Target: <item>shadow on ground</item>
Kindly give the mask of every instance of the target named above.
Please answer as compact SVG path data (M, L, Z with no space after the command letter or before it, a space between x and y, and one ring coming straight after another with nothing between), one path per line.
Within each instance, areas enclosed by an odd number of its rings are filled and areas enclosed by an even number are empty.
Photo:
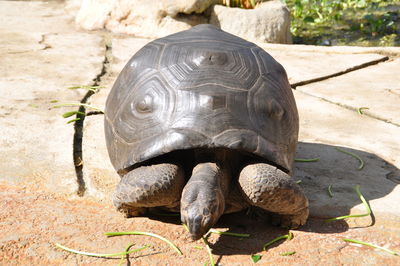
M361 192L367 201L383 198L390 193L399 182L399 169L374 154L358 150L323 144L301 142L298 147L296 158L319 158L317 162L295 162L294 180L301 180L300 185L304 190L310 202L310 217L307 223L298 230L302 231L329 234L345 232L349 229L349 224L344 220L327 223L326 218L348 215L354 206L361 204L361 200L356 193L354 187L359 183ZM251 238L240 238L222 235L212 244L213 254L217 255L254 254L262 251L263 245L274 238L288 233L288 231L271 225L268 214L257 212L242 211L238 213L223 215L215 227L229 228L227 232L251 234ZM180 216L164 216L159 213L154 213L148 218L169 223L180 224ZM373 225L375 221L372 217L365 217L361 227L367 227ZM361 161L354 157L337 149L337 148L358 155L364 163L363 169L359 169ZM329 196L327 187L331 185L333 196ZM366 213L363 207L355 213ZM283 241L280 241L270 247L279 245ZM384 212L381 208L379 211Z
M300 184L305 191L310 203L310 207L311 217L322 218L327 218L337 216L346 215L350 213L350 209L357 205L362 204L354 189L355 185L359 184L361 193L369 201L377 199L385 200L384 198L393 191L394 187L400 183L400 172L398 168L373 153L331 145L303 142L298 145L296 158L320 158L317 162L295 162L294 179L301 180ZM360 170L361 162L356 158L342 151L354 153L363 161L364 166ZM333 197L329 195L327 187L331 185ZM382 207L378 211L383 212L391 211Z

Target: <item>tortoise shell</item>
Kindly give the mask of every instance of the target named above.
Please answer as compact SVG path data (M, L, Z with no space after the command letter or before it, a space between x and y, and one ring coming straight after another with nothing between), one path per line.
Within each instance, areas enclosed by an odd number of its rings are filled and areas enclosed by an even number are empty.
M291 172L292 165L298 137L298 115L295 101L284 68L266 52L254 44L210 25L204 24L148 43L131 58L118 77L107 99L105 115L105 130L107 147L112 164L121 175L139 163L173 151L200 148L225 148L238 150L252 154Z

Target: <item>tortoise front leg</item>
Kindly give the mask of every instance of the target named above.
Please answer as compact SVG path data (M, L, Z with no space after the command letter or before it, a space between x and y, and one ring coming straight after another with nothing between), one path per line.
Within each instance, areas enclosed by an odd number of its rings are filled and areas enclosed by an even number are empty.
M263 163L259 163L257 164L252 164L244 167L239 176L239 184L246 200L252 205L259 207L267 211L277 214L274 218L273 223L286 228L296 228L306 223L309 214L308 205L308 201L298 184L292 180L290 176L284 172L271 165Z
M120 211L126 214L127 217L142 215L148 207L159 207L164 206L171 209L179 207L181 194L185 183L184 173L183 168L175 164L166 163L164 164L160 164L148 166L143 166L135 169L123 176L116 189L113 200L114 206Z

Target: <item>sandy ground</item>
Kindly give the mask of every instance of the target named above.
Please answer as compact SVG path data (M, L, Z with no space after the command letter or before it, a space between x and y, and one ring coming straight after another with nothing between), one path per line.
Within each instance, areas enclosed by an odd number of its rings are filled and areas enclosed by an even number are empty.
M0 231L0 265L118 265L120 259L102 259L72 254L55 247L56 242L72 248L90 252L109 253L122 251L132 242L136 248L147 244L151 247L132 255L122 264L141 265L203 265L209 259L202 241L191 242L178 217L168 217L157 215L127 219L117 212L111 204L111 196L119 178L110 164L105 145L102 115L87 116L80 126L66 123L61 114L75 109L51 109L55 103L78 102L86 97L88 102L101 108L116 77L129 58L139 49L151 40L113 34L103 31L86 32L76 27L73 16L65 11L64 1L0 1ZM259 44L285 67L292 85L300 116L300 137L296 158L320 158L316 163L295 163L294 179L299 180L310 202L310 218L305 226L293 232L293 240L277 242L266 251L261 250L264 244L288 231L269 225L268 217L246 212L223 216L216 226L218 230L250 234L249 238L238 238L213 234L209 238L215 261L220 265L252 265L251 254L261 254L262 258L256 265L400 265L400 258L380 250L344 242L342 238L351 238L373 243L400 252L400 138L400 126L398 104L400 100L400 48L325 47ZM184 253L180 256L164 243L154 238L139 236L105 237L104 231L135 231L155 232L174 242ZM361 191L371 206L374 216L327 223L323 219L343 215L365 213L365 208L354 191L355 184L361 184ZM69 85L103 85L99 93L87 97L86 90L68 90ZM359 155L366 165L358 171L359 160L337 150L336 146ZM331 184L335 197L329 197L326 189ZM361 107L368 107L361 116L356 110ZM281 256L284 252L294 252L292 256Z

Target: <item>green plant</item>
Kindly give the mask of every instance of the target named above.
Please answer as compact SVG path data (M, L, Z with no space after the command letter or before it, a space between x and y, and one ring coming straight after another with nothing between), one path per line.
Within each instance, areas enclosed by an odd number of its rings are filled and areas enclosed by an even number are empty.
M371 243L365 242L359 240L344 238L342 240L346 242L349 242L363 245L375 248L380 249L389 253L396 256L399 256L399 253L396 252L388 249L384 247L379 246Z
M149 247L148 245L129 251L129 250L133 245L134 244L129 245L126 250L125 252L111 253L104 254L102 253L98 253L86 252L73 249L69 248L58 243L55 243L55 245L59 248L69 252L81 255L83 255L95 257L103 257L105 258L119 256L129 255L130 253L137 252Z
M355 188L355 190L358 196L364 205L367 211L367 213L362 214L358 214L342 216L338 217L332 218L325 220L325 222L330 222L338 220L341 220L349 218L353 218L369 216L371 215L372 211L368 203L364 197L361 193L359 189L360 187L360 185L356 185Z
M251 255L251 258L254 263L257 263L262 257L262 255L258 254L255 254Z
M294 41L298 43L324 44L324 38L335 41L340 44L348 44L353 42L356 44L386 45L396 43L400 44L399 38L393 37L388 40L387 36L399 32L400 17L398 13L393 11L400 8L400 0L284 0L290 10L291 14L291 30L294 37Z
M359 162L360 163L358 168L356 169L361 170L362 170L364 166L364 162L361 157L354 153L349 151L347 151L338 147L334 147L337 148L335 149L341 152L349 155L357 159Z
M255 7L257 3L265 1L266 0L222 0L222 4L229 7L236 7L248 9L251 9Z
M267 247L282 239L286 239L289 240L293 239L293 235L291 231L289 231L289 233L285 235L280 236L270 241L265 244L264 243L263 250L266 251L267 249Z
M166 243L180 255L183 255L182 251L174 244L172 242L165 238L157 234L148 232L132 231L128 232L108 232L104 233L105 235L110 237L114 236L131 235L142 235L149 236L160 239Z
M390 13L380 14L374 14L370 13L364 16L360 24L360 28L363 33L369 34L373 36L379 35L380 32L384 32L390 34L395 33L396 31L395 17L398 15L393 12L388 12Z

